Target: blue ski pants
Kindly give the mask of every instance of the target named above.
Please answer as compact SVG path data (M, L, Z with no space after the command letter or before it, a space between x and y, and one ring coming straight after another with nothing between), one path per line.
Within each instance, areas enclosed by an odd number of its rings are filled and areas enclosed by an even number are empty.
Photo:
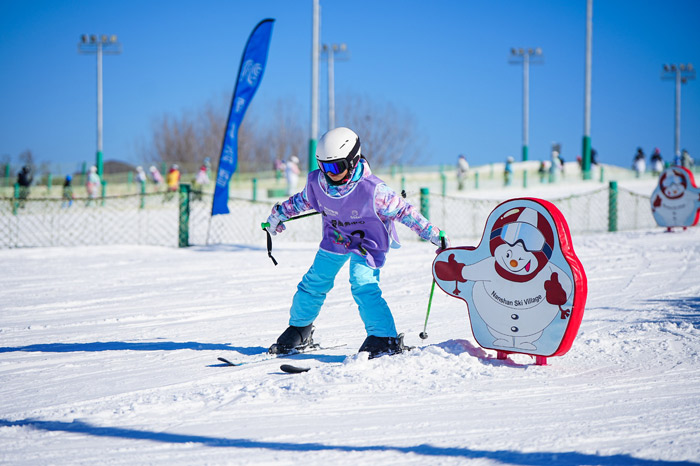
M342 254L331 253L320 249L316 255L312 265L299 284L291 306L289 324L295 326L306 326L313 322L319 314L328 292L333 288L336 275L346 262L350 261L350 281L352 295L359 308L360 316L364 323L367 334L380 337L396 337L397 333L392 313L383 297L379 286L380 276L380 270L368 267L363 258L354 253Z

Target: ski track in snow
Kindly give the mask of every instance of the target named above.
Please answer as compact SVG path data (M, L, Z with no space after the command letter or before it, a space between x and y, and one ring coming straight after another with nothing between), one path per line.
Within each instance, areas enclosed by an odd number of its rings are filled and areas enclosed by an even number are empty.
M549 359L550 366L535 366L530 356L514 355L507 361L496 360L494 352L480 349L471 335L465 303L436 290L425 341L420 340L430 288L434 246L412 242L391 253L381 283L407 344L418 347L406 354L369 360L356 352L366 335L349 292L347 270L342 271L316 323L315 339L325 346L346 346L235 367L221 367L216 356L243 361L266 349L286 327L290 300L317 247L315 243L285 243L283 234L274 241L279 266L274 268L262 249L216 247L180 249L136 246L0 250L3 284L0 299L0 464L292 464L659 465L700 464L700 228L670 234L655 230L574 237L574 247L586 270L589 291L586 309L578 337L567 355ZM307 373L289 376L278 369L283 362L313 368Z

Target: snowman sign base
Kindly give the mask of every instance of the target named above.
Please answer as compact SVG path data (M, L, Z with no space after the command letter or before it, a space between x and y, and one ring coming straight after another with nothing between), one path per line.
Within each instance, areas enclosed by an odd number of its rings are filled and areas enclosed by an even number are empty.
M534 198L519 198L506 201L495 208L487 219L482 239L477 247L452 247L441 251L433 262L433 277L436 283L445 293L462 300L467 304L471 329L476 341L482 348L496 351L498 359L507 359L509 354L517 353L534 356L536 365L547 365L547 358L564 354L570 349L581 322L587 295L587 282L583 266L574 252L567 222L557 207L547 201Z
M547 357L534 355L535 361L535 365L539 365L544 366L548 365L547 362ZM510 353L509 352L497 351L497 359L500 360L507 360Z

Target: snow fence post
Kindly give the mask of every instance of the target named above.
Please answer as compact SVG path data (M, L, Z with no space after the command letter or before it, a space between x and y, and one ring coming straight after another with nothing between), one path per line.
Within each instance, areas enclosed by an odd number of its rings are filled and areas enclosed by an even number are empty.
M20 188L19 183L15 183L14 186L14 192L13 211L13 215L17 216L18 206L19 208Z
M179 219L178 242L178 247L189 247L189 228L190 206L190 194L191 188L189 184L184 183L180 185L179 192Z
M256 201L257 199L257 186L258 182L257 178L252 178L252 201Z
M147 182L144 181L140 182L140 209L144 209L145 205L146 184L146 183Z
M425 188L420 188L420 212L425 218L429 220L430 203L429 198L429 188L423 187Z
M616 232L618 228L617 203L618 192L617 181L609 181L609 205L608 228L608 232Z

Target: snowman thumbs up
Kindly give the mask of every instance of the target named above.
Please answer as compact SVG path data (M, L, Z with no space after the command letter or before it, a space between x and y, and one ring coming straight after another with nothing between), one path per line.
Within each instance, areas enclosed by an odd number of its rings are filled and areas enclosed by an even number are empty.
M566 294L562 286L559 282L558 277L558 273L553 272L550 279L545 281L544 285L546 292L546 299L548 303L559 306L565 304L566 300Z
M561 306L565 304L567 300L566 293L558 279L558 273L553 272L549 280L545 281L544 285L546 292L546 301L551 304L558 306L561 313L561 318L564 319L569 316L570 310L562 310Z

